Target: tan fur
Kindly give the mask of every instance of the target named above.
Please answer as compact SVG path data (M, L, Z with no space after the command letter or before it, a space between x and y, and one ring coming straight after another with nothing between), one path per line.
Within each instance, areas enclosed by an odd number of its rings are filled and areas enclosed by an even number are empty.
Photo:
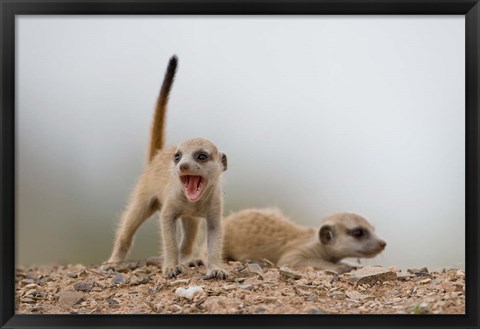
M336 271L341 273L352 269L349 265L338 263L342 259L348 257L373 257L383 250L386 243L374 233L374 229L367 220L360 216L352 213L338 213L327 217L322 221L319 230L298 225L288 220L279 210L263 209L248 209L229 215L224 221L224 258L234 260L252 260L266 258L278 266L287 265L293 267L311 266L317 269ZM359 227L369 232L363 238L358 239L350 235L348 231ZM323 242L319 235L323 234Z
M151 130L148 158L148 162L152 161L157 151L164 147L165 133L165 122L166 110L170 91L173 84L178 62L177 56L172 56L169 62L156 104Z
M192 264L198 264L202 261L192 259L192 250L198 227L198 217L206 218L208 231L207 242L208 249L207 270L207 278L217 277L226 279L227 275L221 267L222 238L223 234L221 221L223 208L221 173L226 170L226 156L217 150L216 146L211 142L202 138L191 139L174 146L163 148L164 113L166 109L168 95L174 76L176 64L176 58L172 58L157 102L152 130L149 154L150 161L133 192L129 203L121 218L112 254L107 263L123 261L127 255L132 243L133 236L140 225L156 211L160 211L160 221L162 233L164 260L163 272L168 277L174 277L183 271L181 263ZM196 200L188 199L185 184L181 180L181 176L192 175L203 177L203 194ZM183 237L179 248L177 241L177 234L176 230L178 217L182 219ZM199 154L207 155L207 159L200 160Z

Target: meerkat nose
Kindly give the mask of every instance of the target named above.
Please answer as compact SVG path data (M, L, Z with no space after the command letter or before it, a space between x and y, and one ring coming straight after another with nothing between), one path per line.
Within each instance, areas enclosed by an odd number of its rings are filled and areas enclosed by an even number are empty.
M184 163L180 165L180 171L184 172L189 170L189 165L185 163Z
M384 240L380 240L379 243L379 245L383 248L387 247L386 246L386 242Z

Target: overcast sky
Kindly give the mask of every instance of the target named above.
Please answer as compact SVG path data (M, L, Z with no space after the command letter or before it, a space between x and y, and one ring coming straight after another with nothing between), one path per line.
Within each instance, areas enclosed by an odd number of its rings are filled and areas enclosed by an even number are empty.
M388 244L385 252L370 263L404 267L427 266L434 268L448 266L464 266L465 180L464 16L343 16L267 17L63 16L18 16L16 24L17 223L17 263L68 262L98 263L108 258L113 240L114 228L131 190L144 167L153 107L169 57L176 53L179 58L179 67L171 95L167 121L167 140L169 144L200 136L211 139L228 156L229 168L225 175L225 213L252 207L278 207L294 221L303 225L317 226L321 218L334 212L351 211L366 217ZM140 259L157 254L159 243L158 220L156 216L139 229L131 258Z

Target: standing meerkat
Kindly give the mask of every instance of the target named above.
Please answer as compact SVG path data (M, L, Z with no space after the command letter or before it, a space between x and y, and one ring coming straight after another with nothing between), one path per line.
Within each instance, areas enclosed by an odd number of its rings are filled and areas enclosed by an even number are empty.
M328 270L340 273L352 270L351 266L339 262L342 258L353 257L373 257L385 249L386 242L375 234L373 226L361 216L351 213L339 213L331 215L323 219L319 229L305 227L295 224L287 219L279 210L255 209L248 209L229 215L224 221L224 258L232 260L260 259L265 258L279 266L286 265L293 267L300 267L311 266L317 269Z
M163 273L168 277L174 277L183 271L181 264L201 264L201 260L192 259L192 251L199 224L199 216L207 220L207 273L204 278L226 278L227 274L222 268L222 225L223 207L221 175L227 168L227 156L218 151L216 146L208 140L201 138L187 140L177 145L164 148L165 131L165 115L169 95L177 68L177 57L173 56L170 60L157 101L152 125L147 166L134 189L126 209L122 214L112 253L107 263L119 262L124 260L131 246L134 234L141 224L158 210L160 214L160 222L162 234L164 258ZM183 236L179 248L176 235L176 221L181 218Z

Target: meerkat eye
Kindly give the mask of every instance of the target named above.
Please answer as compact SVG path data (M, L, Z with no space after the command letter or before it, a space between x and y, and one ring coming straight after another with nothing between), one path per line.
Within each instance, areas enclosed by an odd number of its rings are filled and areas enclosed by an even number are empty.
M364 229L362 228L357 228L352 230L351 229L350 234L354 237L359 238L363 237L366 233Z
M205 153L200 153L199 155L198 153L197 159L201 161L205 161L208 160L208 155Z
M181 154L182 153L179 152L175 153L174 157L174 161L177 162L181 159Z

